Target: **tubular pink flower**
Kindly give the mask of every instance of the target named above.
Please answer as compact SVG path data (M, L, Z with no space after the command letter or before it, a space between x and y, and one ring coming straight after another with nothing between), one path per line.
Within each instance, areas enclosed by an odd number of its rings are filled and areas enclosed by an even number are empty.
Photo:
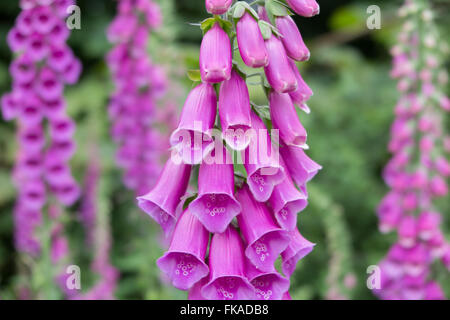
M289 6L298 14L305 17L311 17L320 13L320 8L318 4L315 0L286 0Z
M141 196L137 198L139 207L157 222L162 228L166 235L170 233L175 225L177 217L176 213L176 209L181 200L181 198L186 192L191 170L191 166L183 163L175 164L171 158L166 163L157 183L151 191L145 195Z
M204 83L198 86L191 91L186 100L183 109L178 127L172 134L170 138L170 143L178 152L184 162L190 164L198 164L211 151L214 146L210 131L213 127L216 116L217 102L216 94L214 88L209 84Z
M248 259L259 269L263 271L271 271L275 261L280 253L285 250L289 242L289 238L288 233L277 225L265 204L257 202L253 197L247 185L245 185L235 194L242 207L242 212L237 218L240 229L247 244L245 252Z
M14 77L15 81L22 83L26 83L34 80L36 76L37 70L35 65L33 61L25 54L20 56L15 60L12 63L10 67L10 74Z
M269 201L271 207L274 213L275 218L278 224L284 229L290 231L296 227L297 223L297 214L306 208L308 203L306 194L296 188L290 176L288 174L285 180L274 188L274 190ZM282 164L286 171L286 165L282 163Z
M209 234L200 221L187 209L177 222L173 235L169 249L157 262L158 267L169 276L173 285L180 290L188 290L197 282L208 275L209 269L204 261L209 240Z
M276 26L279 31L283 36L281 40L286 50L287 55L291 58L297 61L307 61L310 57L310 53L304 42L299 30L296 24L293 19L289 16L285 16L281 17L276 17Z
M232 55L230 39L225 31L224 32L217 21L212 28L206 32L201 43L200 54L200 65L201 77L204 82L211 83L218 83L230 79L232 67Z
M18 115L20 106L19 105L19 99L17 95L17 94L12 93L8 93L4 95L3 95L1 99L1 107L3 118L7 121L13 120Z
M208 283L208 277L205 277L203 278L192 286L188 293L188 300L206 300L203 296L201 292L202 288Z
M441 216L439 213L435 212L422 212L418 218L417 225L417 229L418 235L422 240L426 241L431 239L433 235L439 228L439 227L441 220Z
M238 215L241 210L241 206L234 197L234 171L230 156L225 148L222 149L223 158L219 155L215 155L216 159L219 156L218 163L213 163L209 164L205 161L200 165L198 181L198 198L192 202L189 207L191 212L198 218L208 231L215 233L220 233L224 232L234 217Z
M299 187L303 186L313 178L318 172L322 167L311 159L306 155L303 149L295 146L280 146L280 152L282 156L283 160L287 167L291 177L297 185Z
M313 94L313 92L303 79L294 61L290 59L289 63L295 75L298 85L297 90L289 93L290 96L293 102L298 105L301 109L307 113L310 113L310 108L306 105L306 101L310 99Z
M422 243L415 246L406 250L403 263L404 263L404 272L409 275L414 276L418 276L424 272L427 267L427 263L430 257L429 253Z
M46 192L44 183L38 180L33 180L26 183L22 188L20 196L23 202L23 204L27 209L34 210L41 210L45 204L46 200Z
M75 132L75 124L73 120L67 116L60 116L60 117L50 120L50 135L53 140L64 140L72 138Z
M42 34L46 34L50 32L58 21L57 19L54 15L50 7L46 6L42 6L35 9L31 18L31 28Z
M258 269L250 262L246 259L246 276L255 289L255 293L256 299L261 300L282 300L283 296L289 289L290 284L289 280L283 277L274 269L269 272L264 272Z
M29 152L38 152L42 150L45 144L45 136L42 127L36 125L28 126L20 128L19 135L19 141L24 148Z
M230 7L233 1L231 0L205 0L205 6L207 11L212 14L217 15L221 15L226 13Z
M448 193L448 186L445 180L440 176L435 176L430 180L429 185L430 190L431 194L435 196L436 197L443 197L447 195Z
M26 126L40 126L43 119L44 115L41 109L41 103L38 98L34 95L30 93L30 95L22 98L21 108L20 108L18 116L20 119L22 124Z
M18 119L19 135L18 133L19 151L13 175L18 189L18 200L14 211L15 219L15 240L18 249L34 254L39 254L40 248L39 239L33 235L35 223L23 223L23 219L39 216L41 208L45 207L47 189L60 201L67 206L75 202L79 194L79 188L70 172L68 162L75 149L75 144L73 140L74 124L64 113L65 106L63 94L65 82L65 70L74 58L73 53L65 43L70 33L64 21L68 2L64 2L64 15L60 14L62 0L56 1L49 0L27 1L22 0L20 4L22 9L13 28L7 36L7 42L17 56L10 66L10 72L13 79L11 93L2 97L2 111L6 120ZM44 160L51 157L59 163L60 173L53 175L49 174ZM46 124L49 123L50 133L47 140ZM78 75L82 69L78 60ZM56 248L60 242L56 241ZM31 210L26 207L36 208Z
M21 172L26 176L32 179L38 179L41 175L43 171L43 161L42 156L40 152L26 152L18 156L17 165L18 169L17 170Z
M425 289L425 300L445 300L445 295L442 289L439 284L433 281L429 282L428 282Z
M284 294L282 298L282 300L292 300L292 298L289 292L288 292L284 293Z
M60 158L64 161L68 161L74 154L76 150L76 146L75 142L71 139L62 139L60 140L54 140L48 150L48 153L50 153Z
M17 52L23 50L27 45L29 40L28 39L24 34L15 27L8 32L7 37L7 41L8 45L13 52Z
M289 63L289 61L282 43L275 35L272 35L270 39L265 41L266 49L268 53L269 57L269 64L264 68L267 79L272 88L276 91L280 93L285 93L294 92L298 87L296 77Z
M56 73L49 68L45 68L41 70L41 71L37 80L37 91L41 98L45 100L52 100L60 96L63 92L64 87L62 83L58 81Z
M290 97L287 93L282 94L272 90L269 95L270 110L271 118L274 128L280 130L280 138L286 145L302 147L306 145L307 137L307 133L299 119L295 108Z
M56 46L52 46L48 59L49 66L55 70L62 72L67 69L69 64L73 62L74 60L73 54L69 47L60 45L54 45Z
M249 94L247 86L245 82L237 72L233 70L230 79L225 81L221 84L219 98L219 114L224 138L228 145L235 150L240 151L246 149L250 142L246 134L247 130L251 128L251 118L250 113L251 111Z
M406 216L404 217L403 217L399 225L398 230L399 238L399 242L402 246L406 248L410 248L414 246L416 242L417 232L418 234L416 219L412 216Z
M59 202L65 206L70 206L74 204L80 196L81 192L80 188L77 183L72 176L68 175L63 177L62 179L55 182L51 186L52 190Z
M285 173L279 162L279 155L273 147L265 126L261 119L252 111L251 115L253 134L249 148L242 152L245 168L248 176L247 183L253 195L257 201L264 202L269 199L273 191L274 186L282 182L285 178Z
M290 237L290 241L288 246L285 251L281 252L282 262L282 271L286 277L290 278L294 271L297 263L307 255L314 249L315 244L307 240L302 236L297 228L290 232L289 233Z
M400 221L403 214L403 210L397 204L400 200L397 194L393 192L387 194L380 204L377 209L377 213L380 221L379 226L380 232L385 233L389 232L396 228Z
M250 67L257 68L265 67L269 64L269 59L262 34L261 33L258 23L250 13L246 11L242 17L239 20L236 25L237 40L240 54L245 64Z
M244 252L242 241L237 231L233 226L229 226L224 233L216 233L212 238L209 253L209 263L210 273L209 282L202 288L201 292L202 296L209 300L248 300L254 298L254 289L245 277Z

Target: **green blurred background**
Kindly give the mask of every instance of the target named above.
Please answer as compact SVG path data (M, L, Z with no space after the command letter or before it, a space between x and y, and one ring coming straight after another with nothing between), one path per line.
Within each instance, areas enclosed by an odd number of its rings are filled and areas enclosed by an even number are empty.
M396 83L389 77L390 61L389 49L393 42L400 23L394 12L403 1L321 0L321 15L310 19L297 17L296 21L312 53L311 61L301 64L302 74L315 93L309 104L312 111L310 115L301 114L301 119L308 131L309 155L324 167L310 186L310 206L299 216L299 226L305 237L318 244L312 254L300 262L292 279L291 292L294 299L325 299L337 295L350 299L374 299L366 285L366 269L381 259L395 239L394 235L382 235L378 232L375 208L388 189L381 178L381 171L390 156L386 149L389 137L389 128L393 118L393 108L397 101ZM119 269L121 276L116 294L118 299L183 299L187 295L162 284L155 261L162 253L158 229L152 221L135 207L133 192L125 190L121 182L121 173L114 165L115 146L110 139L107 112L108 96L113 87L103 58L111 46L105 36L105 29L114 16L116 2L109 0L78 0L82 15L81 22L82 29L73 31L70 42L75 54L83 60L84 70L80 83L66 90L69 112L78 123L78 151L72 163L77 180L83 181L89 160L89 147L93 144L98 145L102 168L102 173L98 198L99 210L110 218L112 229L112 263ZM204 0L158 0L163 9L165 24L157 33L152 35L149 51L154 61L166 67L172 81L181 83L183 89L178 92L179 108L192 84L185 75L187 69L197 69L201 30L191 24L205 19ZM17 285L25 282L22 257L14 251L12 215L15 193L10 178L15 149L15 124L0 121L0 298L12 299L17 296ZM19 11L18 1L0 1L0 94L10 90L11 81L7 72L12 56L6 44L6 35ZM67 212L67 222L73 263L87 268L92 257L83 242L83 232L77 217L79 205ZM450 33L450 1L433 1L439 15L437 19L445 36ZM374 32L366 28L367 7L374 4L379 5L382 11L382 29ZM446 217L444 225L449 236L449 201L442 201L442 211ZM442 272L440 281L450 297L450 277ZM83 290L88 290L96 280L86 276L83 280ZM253 100L261 102L264 97L255 87L251 91ZM45 292L51 284L44 281L41 288Z

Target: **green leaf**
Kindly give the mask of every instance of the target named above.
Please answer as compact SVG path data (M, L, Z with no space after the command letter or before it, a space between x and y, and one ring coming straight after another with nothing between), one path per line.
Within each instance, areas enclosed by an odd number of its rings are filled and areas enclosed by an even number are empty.
M240 19L244 14L246 10L246 6L245 5L246 3L241 2L237 2L234 9L233 16L234 19Z
M220 25L223 30L224 30L229 36L233 29L233 26L232 22L222 19L218 17L217 16L216 20Z
M183 210L186 210L190 204L191 203L196 199L198 195L196 194L193 195L186 199L183 205Z
M289 10L288 9L285 5L278 1L274 0L267 0L266 5L266 9L269 15L270 14L272 16L286 16L290 14Z
M268 40L271 38L272 34L272 29L270 24L263 20L260 20L258 23L261 33L264 39L264 40Z
M270 113L270 107L268 106L258 106L254 105L254 109L258 115L262 118L266 120L271 120Z
M187 75L190 80L194 82L200 82L201 80L201 75L200 70L188 70Z
M203 20L201 23L201 30L205 33L211 29L216 21L216 19L214 18L210 18Z

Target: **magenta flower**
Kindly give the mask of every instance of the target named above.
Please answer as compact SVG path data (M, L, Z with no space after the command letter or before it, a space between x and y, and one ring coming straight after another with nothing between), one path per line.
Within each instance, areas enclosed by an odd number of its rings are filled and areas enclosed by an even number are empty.
M246 134L247 130L251 128L250 103L248 88L245 82L237 72L233 70L230 79L225 81L221 84L219 98L219 111L221 124L225 140L230 147L236 150L244 150L249 145L250 141Z
M3 95L1 99L1 107L3 118L7 121L9 121L13 119L18 115L20 106L19 105L19 100L18 96L12 93L8 93L4 95Z
M225 147L222 151L223 156L215 154L216 160L218 156L219 163L213 163L209 164L205 161L200 165L198 181L198 198L192 202L189 207L191 212L198 218L208 231L215 233L220 233L224 232L234 217L238 215L241 210L241 206L234 197L234 172L230 157Z
M158 263L178 289L189 290L188 299L289 299L289 280L281 276L274 267L275 261L282 255L283 268L292 273L298 260L311 251L314 245L298 235L291 239L290 233L296 230L297 214L306 207L308 197L305 184L322 168L305 155L300 147L307 148L306 142L307 134L298 118L294 103L301 109L310 113L306 102L312 95L312 91L303 80L295 64L291 59L307 60L309 53L293 20L288 17L276 17L281 35L261 6L259 10L262 22L249 8L235 6L236 12L227 12L233 1L207 0L205 4L209 12L216 15L202 23L204 34L200 50L199 66L202 83L192 90L185 101L179 124L170 139L173 164L199 165L197 193L194 200L195 191L185 194L188 175L184 177L178 170L165 168L155 188L146 195L138 198L140 207L161 224L166 233L170 233L186 201L188 209L176 225L170 250ZM161 137L146 133L136 120L151 122L153 107L146 102L159 93L159 87L165 88L167 81L152 68L151 80L148 84L150 61L144 59L134 60L145 56L144 44L149 32L140 26L135 30L132 26L142 19L131 18L129 24L117 19L110 29L109 36L120 43L106 56L119 88L112 97L109 116L117 121L112 128L113 139L121 144L116 160L127 170L125 181L130 187L138 184L141 167L137 166L140 150L145 149L146 172L155 172L158 168L152 165L154 143L141 142L142 135L150 141ZM270 105L270 118L265 106L251 103L246 80L256 75L261 76L261 84L269 95ZM236 37L240 55L247 67L264 68L265 74L247 74L247 70L233 67L233 57L237 51L232 50L231 36ZM188 263L196 270L203 269L205 258L209 265L209 276L205 278L204 273L192 275L184 260L180 264L178 259L189 259ZM235 167L222 140L232 149L240 152L234 159L244 166L246 175ZM136 87L146 91L144 84L153 88L153 95L135 99L131 94ZM198 232L202 234L214 233L209 249L202 238L193 240ZM134 7L121 1L120 9L123 15L133 15ZM195 227L204 230L197 232L184 220L187 215L196 220ZM144 105L137 110L123 105ZM280 158L279 145L286 149ZM236 217L239 229L231 222ZM126 40L138 49L129 48ZM265 122L273 129L269 134ZM217 119L217 98L220 118ZM202 250L191 253L200 246ZM215 91L220 88L218 98ZM28 89L24 83L23 92ZM235 196L235 186L239 189Z
M38 152L42 150L45 145L45 138L44 133L42 127L36 125L30 126L22 127L19 132L19 141L24 148L29 152Z
M19 196L22 198L23 204L27 209L34 210L41 210L45 204L46 200L46 192L44 183L38 180L32 180L25 184L20 191L21 193Z
M440 176L435 176L430 180L429 185L430 190L431 194L437 197L443 197L447 195L448 193L448 186L445 180Z
M305 17L311 17L320 13L320 8L318 4L315 0L286 0L289 6L298 14Z
M191 213L187 210L181 216L176 225L168 251L157 262L158 267L169 276L174 286L181 290L188 290L197 282L208 275L209 269L204 261L209 240L209 234L200 221Z
M284 294L288 291L290 284L289 280L283 277L274 269L269 272L264 272L256 268L252 263L247 260L246 263L246 275L249 280L255 289L255 293L256 299L261 300L282 300Z
M18 119L19 135L18 133L19 151L13 175L18 191L18 197L15 209L15 240L18 249L36 255L40 253L39 238L34 235L35 229L41 214L40 210L46 206L48 193L53 195L66 206L73 204L78 198L80 190L70 171L68 162L75 150L73 135L76 125L64 114L65 104L63 95L65 80L65 69L75 58L65 43L70 32L65 23L67 5L64 9L64 15L60 15L60 1L42 1L20 1L22 11L19 15L13 28L6 37L10 48L17 54L9 69L12 77L12 92L2 97L2 112L6 120ZM56 251L63 252L64 241L54 240ZM48 157L53 159L52 167L47 162ZM81 65L78 61L78 75L81 70ZM23 219L30 219L31 222L23 223ZM50 127L47 134L47 122ZM57 169L54 162L58 162Z
M215 15L221 15L226 13L230 7L233 1L231 0L205 0L205 5L208 12Z
M64 140L72 138L75 132L75 125L74 121L67 116L61 116L50 120L50 127L49 129L51 138L54 140Z
M208 282L208 277L205 277L201 279L201 280L194 284L188 292L188 300L207 300L203 297L202 293L202 289Z
M417 224L416 219L412 216L406 216L404 217L403 217L399 225L398 230L399 238L399 242L402 246L406 248L410 248L415 245L418 231L417 228Z
M28 39L24 34L15 27L11 29L8 33L7 37L7 41L8 45L13 52L17 52L23 50L27 45L29 40Z
M36 78L37 71L36 67L33 61L29 57L29 56L25 54L20 56L15 60L12 63L10 67L10 72L16 81L20 83L27 83L34 80L35 76Z
M289 238L288 233L277 225L265 204L257 202L253 197L247 185L245 185L235 194L242 207L242 212L237 218L240 229L247 244L245 254L250 261L259 269L263 271L271 271L275 261L280 253L285 250L289 242Z
M190 164L198 164L212 149L214 145L211 136L210 130L213 128L216 116L217 102L216 94L214 88L209 84L201 84L191 91L185 102L177 130L173 132L170 138L170 143L178 152L184 162Z
M422 212L418 218L417 225L417 231L420 238L425 241L430 240L435 232L439 230L439 226L441 221L441 216L439 213L435 212Z
M429 282L428 282L425 289L425 300L445 300L445 295L442 289L439 284L433 281Z
M418 276L422 274L426 270L428 261L430 257L428 252L426 248L423 244L419 244L406 250L403 259L404 266L403 268L405 273L412 276Z
M163 97L167 90L167 81L164 70L155 66L148 55L147 49L150 37L150 32L161 24L161 13L158 5L150 1L130 1L126 0L118 2L118 14L109 27L107 34L109 39L114 45L113 49L107 54L106 59L112 75L116 89L111 97L109 108L109 114L112 121L112 134L114 141L119 145L116 157L118 165L124 170L123 181L126 187L134 190L135 194L140 195L148 190L154 184L161 166L158 156L162 151L163 137L156 137L157 131L155 124L156 101ZM72 81L77 75L77 64L70 63L64 73L65 81ZM150 158L148 154L154 154Z
M297 263L307 255L314 249L315 244L307 240L302 236L297 228L289 232L290 237L290 241L288 246L285 251L281 252L282 262L282 271L286 277L290 278L294 271Z
M48 150L48 153L50 153L57 157L61 158L63 161L67 161L71 159L74 154L76 150L76 146L75 142L71 139L62 139L60 140L54 140Z
M31 18L31 28L42 34L48 34L53 28L58 21L53 12L51 8L47 6L42 6L35 9Z
M232 67L232 55L230 39L225 31L220 27L219 23L216 22L212 28L206 32L201 43L200 54L200 65L201 77L204 82L213 83L218 83L230 79Z
M288 292L284 293L284 294L282 298L282 300L292 300L292 298L289 292Z
M247 172L248 177L247 182L250 189L253 195L257 201L264 202L269 199L273 191L274 186L282 182L285 178L285 173L278 160L277 156L279 157L272 145L266 127L260 118L252 111L251 115L253 134L249 148L243 152L244 166Z
M16 166L16 170L24 174L23 175L32 179L38 179L43 172L43 163L42 156L40 152L25 152L27 153L19 154Z
M264 68L267 79L272 88L276 91L280 93L288 93L297 90L298 86L296 78L294 73L291 67L285 50L281 41L273 34L270 39L265 41L266 47L269 57L269 64Z
M294 103L298 105L301 109L307 113L310 113L309 107L306 105L306 101L310 99L310 98L313 94L313 92L303 79L294 61L290 60L289 62L294 73L298 84L297 90L294 91L289 93L291 98Z
M304 185L312 179L318 172L322 167L311 159L306 155L303 149L295 146L281 146L280 150L284 163L286 163L289 172L293 180L297 185L299 187Z
M274 213L275 218L278 224L284 229L290 231L296 227L297 223L297 214L305 209L308 203L306 194L302 191L296 188L290 176L287 175L286 179L281 183L275 187L273 192L269 200L270 205ZM286 165L282 163L282 164L286 171Z
M307 133L299 119L295 108L290 97L287 93L282 94L275 91L269 93L270 110L271 118L274 128L279 130L281 139L286 145L302 147L306 145L307 137Z
M37 80L37 91L41 98L45 100L52 100L62 95L64 85L58 81L57 76L50 68L45 68L41 70L41 71Z
M281 40L286 50L287 55L291 58L298 61L305 61L309 59L310 53L308 49L304 43L301 35L296 24L293 19L289 16L285 16L281 17L276 17L276 26L280 32L283 36Z
M50 49L50 53L48 59L49 66L53 69L59 71L57 72L62 72L68 68L69 64L73 62L75 58L74 59L73 54L69 47L60 45L55 45Z
M201 290L202 296L209 300L248 300L254 298L254 290L245 276L245 263L244 250L241 238L236 230L233 226L229 226L224 233L216 233L212 238L209 253L209 262L210 274L209 281Z
M249 12L245 12L243 16L239 20L236 25L237 40L240 54L244 62L247 66L255 68L265 67L269 64L269 59L262 34L261 33L258 23L255 19Z
M62 179L51 185L52 190L59 202L65 206L70 206L74 204L78 199L81 193L80 188L77 183L72 176L66 176L62 178Z
M434 55L434 50L428 46L429 35L435 27L430 20L425 29L419 28L410 23L416 20L416 15L408 10L416 3L407 0L402 8L406 22L399 36L399 43L392 49L393 61L392 77L398 79L398 86L401 96L395 108L395 120L391 127L391 140L387 149L394 154L383 172L383 177L391 190L379 206L378 212L384 231L397 231L398 243L393 246L384 260L385 286L376 293L383 299L427 299L428 284L433 283L431 268L435 260L442 258L449 244L440 229L440 214L436 212L435 198L446 195L448 191L445 179L445 164L442 160L442 151L439 145L444 141L440 110L439 99L431 100L430 96L442 97L444 89L440 80L433 77L434 72L439 69L443 62ZM439 289L430 285L430 297L434 296L433 290L436 289L436 298L442 297ZM422 59L426 62L424 68L416 62ZM427 12L433 14L431 7L424 8Z
M183 163L175 164L172 159L169 159L164 167L163 171L160 176L157 183L151 191L145 195L141 196L137 198L139 207L157 222L162 228L166 235L170 234L175 224L177 217L177 207L181 201L181 197L185 194L189 180L191 170L191 166Z

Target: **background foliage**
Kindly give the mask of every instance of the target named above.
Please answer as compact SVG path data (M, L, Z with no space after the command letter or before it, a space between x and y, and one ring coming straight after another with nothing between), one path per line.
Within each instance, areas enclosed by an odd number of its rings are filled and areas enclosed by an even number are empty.
M311 115L300 114L301 119L309 133L310 156L325 167L311 184L310 205L300 216L299 225L304 236L317 244L314 252L301 262L293 278L291 289L293 299L326 299L331 289L338 290L343 297L357 299L373 299L365 284L367 266L378 263L394 240L391 236L383 236L378 232L375 208L387 189L381 178L381 171L390 156L386 150L397 95L394 81L389 78L390 59L389 50L398 26L395 11L401 1L345 1L321 0L321 15L311 19L295 18L301 31L312 52L312 60L301 65L302 74L315 93L309 104L312 111ZM78 85L67 89L69 112L77 121L78 152L73 161L74 171L79 181L83 181L89 160L90 146L98 146L102 169L100 188L98 197L99 211L106 213L111 223L113 243L112 262L120 271L121 277L116 295L118 299L181 299L186 297L185 293L171 289L162 282L154 260L162 254L162 240L155 224L135 207L133 194L122 187L120 173L114 166L115 148L110 139L106 108L108 96L112 89L108 71L103 58L110 47L105 36L105 29L114 16L116 2L107 0L78 0L82 15L82 29L73 33L69 42L83 62L84 72ZM199 22L206 17L203 0L160 0L165 17L165 25L152 38L149 52L155 61L166 66L171 78L184 84L178 96L179 107L192 84L185 75L187 70L198 67L198 49L201 38L200 28L188 24ZM0 119L0 298L17 298L17 285L24 281L23 260L13 249L12 210L15 194L10 178L15 149L15 126ZM0 1L0 95L11 89L8 67L12 57L5 40L7 33L19 11L17 1ZM83 231L77 220L78 206L67 213L73 263L87 270L91 259L88 248L83 244ZM373 4L380 5L383 16L382 30L370 32L365 26L366 8ZM448 1L433 1L439 13L439 21L445 35L450 33L450 5ZM39 298L57 297L50 295L52 285L51 281L40 281L37 288L43 292ZM442 205L448 237L450 205L448 199L444 199ZM450 297L450 277L442 274L441 282ZM83 289L87 290L96 279L83 275ZM257 89L251 91L253 100L259 101L263 98ZM357 279L355 288L349 281L353 276Z

